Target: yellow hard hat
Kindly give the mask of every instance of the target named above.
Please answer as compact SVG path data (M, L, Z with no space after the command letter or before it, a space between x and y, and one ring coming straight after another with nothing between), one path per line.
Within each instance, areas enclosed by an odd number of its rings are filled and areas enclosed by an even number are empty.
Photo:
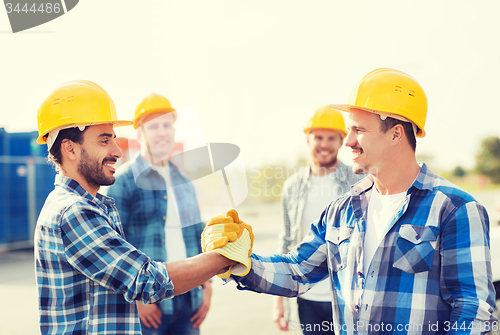
M343 137L347 137L347 132L345 127L344 118L340 112L328 106L324 106L316 110L313 116L309 120L305 128L304 129L304 133L308 134L310 130L316 128L321 128L334 130L338 131L342 133Z
M139 120L145 115L157 112L163 112L168 113L172 112L174 116L174 123L177 118L177 114L175 110L171 105L168 99L158 94L152 93L143 99L136 108L135 115L133 120L134 124L134 128L138 128L139 124Z
M49 132L73 127L112 123L115 127L133 125L132 121L117 120L116 109L113 101L104 89L98 85L90 81L82 80L77 80L64 83L58 86L43 102L39 108L37 117L39 136L36 143L43 144L47 143L47 139Z
M363 77L359 84L354 87L352 91L347 104L333 104L329 106L344 111L350 112L350 108L357 108L378 114L387 117L391 117L405 121L410 121L418 127L416 134L417 137L425 137L425 131L424 129L427 112L427 98L425 92L417 81L412 77L407 74L400 71L388 68L380 68L370 72Z

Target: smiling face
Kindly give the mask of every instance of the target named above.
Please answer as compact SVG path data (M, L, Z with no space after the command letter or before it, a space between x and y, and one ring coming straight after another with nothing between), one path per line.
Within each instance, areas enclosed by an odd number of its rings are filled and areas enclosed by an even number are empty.
M307 136L307 141L310 151L311 158L314 165L321 168L328 168L336 166L338 151L342 145L343 142L341 134L334 130L318 128L311 130Z
M175 115L172 113L157 112L159 113L153 113L146 115L142 121L142 126L139 127L138 132L138 139L141 146L141 154L145 159L149 161L152 155L154 163L167 159L175 144L174 140L175 130L173 126Z
M354 164L353 169L356 174L377 173L391 162L387 160L387 152L390 141L390 132L384 133L381 131L379 115L361 110L352 108L349 114L349 119L347 124L348 134L345 140L345 146L351 148L352 158Z
M98 190L100 186L110 185L114 183L115 179L114 175L115 169L113 166L122 155L122 153L115 140L116 136L112 124L104 124L91 126L84 132L84 139L81 148L79 160L77 163L77 171L90 188Z

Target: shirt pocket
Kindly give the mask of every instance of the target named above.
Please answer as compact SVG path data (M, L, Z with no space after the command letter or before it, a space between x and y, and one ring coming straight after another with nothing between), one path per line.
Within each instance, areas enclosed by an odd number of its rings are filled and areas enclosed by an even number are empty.
M400 227L399 234L396 244L393 266L406 272L412 274L431 270L436 246L439 234L439 227L433 226L422 226L406 224Z
M346 267L347 263L347 254L348 250L353 227L345 226L340 227L336 228L333 227L327 230L325 238L326 238L327 245L329 256L330 267L331 267L333 271L338 271L342 270Z

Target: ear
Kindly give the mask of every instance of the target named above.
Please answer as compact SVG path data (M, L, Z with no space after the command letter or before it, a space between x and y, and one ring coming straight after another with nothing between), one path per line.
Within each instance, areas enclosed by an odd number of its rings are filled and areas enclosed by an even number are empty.
M61 153L63 157L63 159L66 159L70 161L74 161L79 157L81 150L80 146L76 143L68 139L66 139L62 141L61 146Z
M393 143L397 143L402 140L402 139L404 136L404 129L402 125L400 124L396 124L391 130L391 139Z

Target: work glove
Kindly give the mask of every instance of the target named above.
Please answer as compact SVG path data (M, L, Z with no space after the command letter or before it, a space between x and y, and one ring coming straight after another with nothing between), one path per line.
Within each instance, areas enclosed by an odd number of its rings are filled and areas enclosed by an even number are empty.
M202 248L204 252L214 250L227 258L239 263L231 265L227 271L217 275L221 278L226 279L232 274L239 276L245 276L249 271L251 267L250 257L252 250L254 237L251 226L240 220L237 211L233 209L228 211L225 215L216 216L210 219L202 234L201 239Z

